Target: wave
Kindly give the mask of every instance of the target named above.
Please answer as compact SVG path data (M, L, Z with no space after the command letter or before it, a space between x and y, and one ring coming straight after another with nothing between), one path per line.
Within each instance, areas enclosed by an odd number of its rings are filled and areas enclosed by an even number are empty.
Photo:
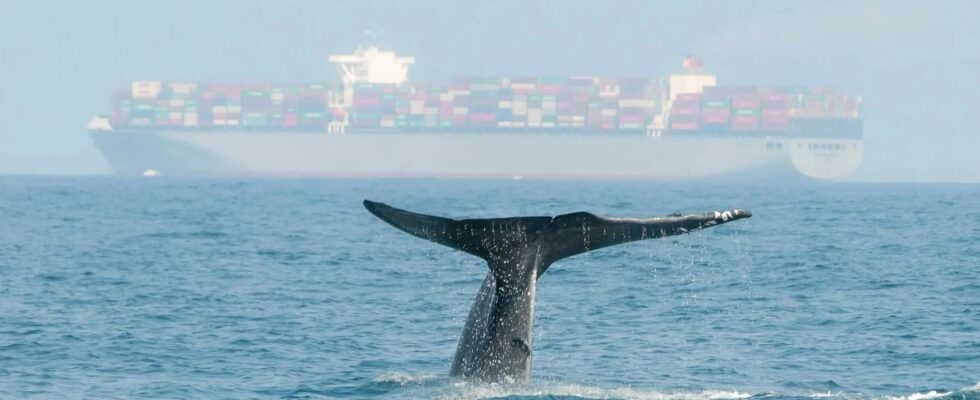
M292 390L283 398L310 398L314 397L341 398L381 397L386 398L419 398L453 400L501 399L516 400L558 399L563 400L792 400L828 399L851 400L980 400L980 382L958 390L937 389L900 395L866 394L842 391L815 391L808 394L794 394L771 392L753 394L736 390L675 391L626 387L606 388L571 383L545 382L535 382L529 385L485 384L454 380L432 373L387 372L368 381L357 384L320 388L305 386Z
M857 393L837 392L814 392L804 396L784 394L773 392L754 394L733 390L671 391L663 391L654 389L622 388L604 388L575 384L541 384L533 383L527 386L480 384L458 381L443 387L428 397L438 399L460 399L464 400L487 399L552 399L575 400L609 400L613 399L630 400L724 400L747 399L773 400L824 399L829 398L847 400L980 400L980 383L958 390L934 390L912 393L905 395L869 395ZM394 374L390 375L386 374L387 380L401 382L407 378L406 385L416 381L431 382L439 379L432 375L415 376Z
M980 381L975 384L956 391L938 390L932 390L924 392L918 392L903 396L890 396L885 398L885 400L931 400L935 399L948 400L980 400Z
M734 391L710 390L699 392L667 392L629 388L616 388L610 389L573 384L534 384L527 386L473 384L465 382L457 382L433 398L440 399L541 399L604 399L641 400L719 400L742 399L753 397L751 394Z
M389 372L373 378L372 382L376 384L396 384L401 386L405 386L417 384L422 384L440 379L434 374L412 374L400 372Z

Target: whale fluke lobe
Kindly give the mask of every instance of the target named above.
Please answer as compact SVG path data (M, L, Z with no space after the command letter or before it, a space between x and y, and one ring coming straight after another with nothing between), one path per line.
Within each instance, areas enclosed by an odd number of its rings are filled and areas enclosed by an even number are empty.
M490 270L479 291L464 327L449 376L491 382L527 383L530 379L533 330L534 298L537 280L551 264L563 258L623 243L684 234L752 216L751 212L743 209L649 218L607 218L584 212L565 214L554 217L542 216L459 220L416 213L392 207L382 203L364 200L364 206L375 216L405 232L482 258L487 261Z

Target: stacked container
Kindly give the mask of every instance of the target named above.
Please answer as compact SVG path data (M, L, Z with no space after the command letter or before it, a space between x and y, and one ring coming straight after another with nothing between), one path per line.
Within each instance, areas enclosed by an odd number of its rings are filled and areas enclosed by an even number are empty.
M729 87L706 87L701 97L701 129L706 132L711 133L724 133L730 130L730 125L732 101L732 89Z
M699 123L701 108L700 99L701 93L683 93L677 94L673 101L670 116L670 129L677 131L697 131L699 128Z
M587 77L565 78L475 78L458 79L446 86L371 84L354 84L351 107L331 109L329 100L339 92L324 84L221 84L165 83L157 81L136 81L129 89L113 92L111 122L117 126L182 128L191 129L202 127L266 130L294 129L325 132L328 122L348 117L351 128L407 130L449 130L532 129L536 130L633 132L645 130L661 111L657 99L664 98L667 89L650 80ZM762 88L758 87L705 87L703 93L683 93L675 96L668 111L668 127L674 131L715 133L769 131L788 131L790 118L854 119L859 117L860 97L847 95L825 87Z
M760 111L761 103L757 87L734 87L731 102L732 106L731 127L733 131L759 131Z

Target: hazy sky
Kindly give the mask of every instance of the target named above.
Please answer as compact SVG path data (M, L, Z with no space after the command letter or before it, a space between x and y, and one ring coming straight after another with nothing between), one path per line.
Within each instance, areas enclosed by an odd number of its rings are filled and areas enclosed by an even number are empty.
M85 132L85 124L91 115L109 113L109 92L138 79L198 81L339 81L336 72L325 60L327 54L349 52L365 41L362 31L371 27L385 30L378 43L417 58L409 79L421 82L442 82L455 76L582 75L661 77L677 70L684 54L700 54L722 84L831 85L864 94L865 162L854 178L862 180L942 181L980 181L980 26L976 21L980 7L975 1L925 2L867 1L686 1L664 2L620 1L275 1L112 1L72 2L0 0L0 173L88 174L108 173L108 166Z

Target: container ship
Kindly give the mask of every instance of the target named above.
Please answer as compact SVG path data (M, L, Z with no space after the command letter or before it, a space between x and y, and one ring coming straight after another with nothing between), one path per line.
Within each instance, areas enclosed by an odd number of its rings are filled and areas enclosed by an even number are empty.
M200 83L135 81L127 88L113 92L111 114L90 119L88 132L115 172L127 175L252 176L423 177L582 179L644 179L667 180L746 176L842 179L857 169L863 157L863 128L860 113L861 97L825 87L725 86L705 70L699 58L685 58L682 71L667 77L626 79L597 77L461 77L444 84L412 83L407 76L414 59L372 47L346 55L329 56L343 83Z

